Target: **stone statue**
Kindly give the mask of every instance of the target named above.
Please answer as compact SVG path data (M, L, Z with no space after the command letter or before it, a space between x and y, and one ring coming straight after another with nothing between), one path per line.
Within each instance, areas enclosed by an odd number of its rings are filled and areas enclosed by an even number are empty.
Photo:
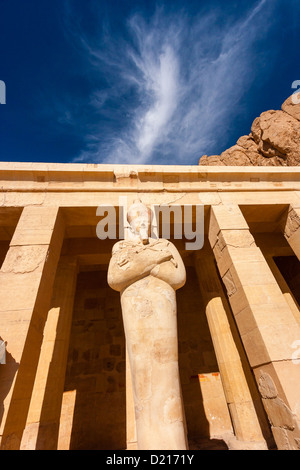
M185 266L175 246L167 240L149 238L151 212L138 200L129 209L127 216L130 232L126 239L114 245L108 272L108 284L115 290L121 292L121 302L125 333L132 378L138 448L142 450L187 450L187 444L178 365L177 312L175 291L185 284L186 276Z

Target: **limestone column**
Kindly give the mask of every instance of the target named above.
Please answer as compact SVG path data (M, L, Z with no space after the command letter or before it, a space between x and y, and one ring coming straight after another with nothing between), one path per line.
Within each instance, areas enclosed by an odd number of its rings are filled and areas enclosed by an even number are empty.
M59 433L58 437L57 450L70 450L71 443L74 414L76 406L76 388L75 390L65 391L62 398L61 413L59 423Z
M125 335L131 373L136 423L138 450L187 450L187 445L178 364L177 315L175 291L184 285L186 276L184 264L175 246L166 240L155 240L148 238L150 218L147 208L141 204L137 204L130 208L128 215L134 235L131 239L119 242L114 246L108 272L108 284L115 290L120 292Z
M222 380L225 396L228 404L236 439L232 439L229 443L230 449L259 450L267 449L265 437L270 438L270 433L259 395L248 365L243 357L244 353L234 324L230 320L231 313L218 276L212 253L201 251L197 252L194 258L201 294L206 306L206 315Z
M56 450L57 446L61 411L63 396L69 344L72 321L74 300L78 268L76 258L70 257L61 257L57 269L50 308L44 331L44 337L27 420L26 428L23 434L21 450Z
M284 232L285 237L288 242L293 250L295 254L300 261L300 205L298 206L290 206L285 223Z
M0 329L2 337L7 343L7 363L5 368L1 368L0 383L1 423L0 432L2 449L19 449L23 431L25 427L42 341L45 322L50 305L54 279L64 235L64 221L59 208L49 207L24 207L8 251L0 272Z
M266 412L270 421L274 438L279 449L300 449L300 364L293 359L295 341L300 341L300 328L273 275L261 251L256 245L240 209L235 205L212 206L209 229L209 240L214 252L220 274L226 287L231 306L246 353L256 379Z

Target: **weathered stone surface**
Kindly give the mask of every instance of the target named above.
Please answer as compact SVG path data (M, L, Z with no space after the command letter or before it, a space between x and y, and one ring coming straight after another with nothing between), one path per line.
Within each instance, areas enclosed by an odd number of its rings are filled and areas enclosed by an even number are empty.
M284 229L284 234L286 239L290 245L298 259L300 260L300 208L290 206L290 209L288 213Z
M300 166L300 104L295 104L290 96L282 106L282 110L272 110L262 113L260 117L256 118L252 125L251 132L248 136L242 136L237 142L237 144L225 151L219 156L214 155L210 156L204 155L200 160L199 165L234 166Z
M65 225L63 217L58 208L49 211L44 208L26 207L23 211L17 226L7 254L0 271L1 286L0 299L0 328L6 342L9 361L6 365L6 376L2 377L0 389L0 401L3 405L2 417L0 432L2 436L1 449L19 449L28 411L42 344L44 327L49 308L56 269L62 245ZM45 242L44 233L34 230L39 228L40 223L45 223L49 231L48 246ZM22 238L20 231L24 236L25 244L21 243Z
M241 356L242 344L237 340L236 332L223 291L212 256L205 253L205 256L201 253L195 257L195 260L201 294L205 300L206 306L206 315L216 354L225 394L236 437L241 447L246 445L252 449L260 449L267 448L261 427L262 426L267 429L266 423L259 422L258 415L260 406L258 396L254 397L256 391L251 381L253 380L251 374L246 365L246 361ZM214 292L207 290L206 282L214 286ZM249 421L253 424L249 427Z
M283 111L269 111L264 113L254 121L252 128L252 133L254 140L258 146L259 151L265 158L276 157L282 160L282 165L294 166L300 164L300 154L299 150L300 140L300 122Z
M6 364L0 364L0 393L6 402L0 404L4 433L3 448L18 448L25 423L21 448L32 449L38 439L40 448L111 450L136 449L135 414L130 388L128 361L125 357L125 342L119 295L107 286L107 268L115 240L99 240L96 236L96 209L100 202L120 207L120 195L128 198L129 205L139 193L149 208L151 204L205 205L205 248L199 252L201 260L212 254L207 235L211 243L220 274L225 281L232 310L228 315L229 327L221 321L224 313L216 277L204 272L199 290L191 252L185 246L184 240L174 240L187 268L187 284L176 293L179 353L178 359L186 428L191 449L212 448L224 440L230 449L251 449L259 443L250 436L236 439L239 431L252 434L255 430L255 419L249 409L257 411L262 399L269 415L268 430L271 426L279 449L299 449L300 435L295 419L300 420L299 391L300 376L298 327L300 311L292 295L297 295L300 271L295 265L296 255L300 258L300 167L252 167L130 166L121 178L113 179L113 166L1 163L0 262L1 339L6 345ZM157 338L140 328L151 345L151 361L157 372L172 365L172 374L161 373L152 383L153 391L167 376L175 379L176 337L169 329L162 337L159 324L154 324L156 312L171 312L175 324L176 316L170 301L174 294L170 286L168 270L176 270L169 256L157 268L157 257L173 245L159 242L148 257L142 243L134 258L155 264L150 274L157 286L164 271L164 302L147 298L150 283L139 289L140 278L127 301L131 312L141 324L153 324ZM53 218L59 207L66 226L62 255L78 258L80 264L63 396L61 400L65 328L57 329L58 322L65 320L57 300L49 312L46 303L57 265L59 239L62 243L64 223L54 224ZM168 386L158 418L152 413L152 422L174 426L178 424L179 394ZM243 352L247 355L246 366L252 365L260 393L245 396L239 372ZM259 147L252 136L239 138L237 147L256 158ZM120 287L133 266L133 259L126 263L120 255ZM62 299L67 300L65 282L56 270L56 280ZM137 382L137 390L149 397L147 370L144 379ZM232 347L243 341L245 348L234 357ZM136 341L133 349L143 363L139 348L143 342ZM264 257L271 267L276 283L266 271ZM234 333L237 324L238 334L233 345L228 333ZM60 416L52 417L58 409L58 394L62 408ZM216 206L209 226L210 205ZM295 320L286 320L288 306ZM255 132L261 132L260 120L255 123ZM284 258L282 266L276 266L278 258ZM143 411L138 406L139 421ZM136 177L129 176L132 168ZM138 273L145 278L147 271ZM14 395L10 400L11 387Z
M299 326L261 252L253 243L249 235L249 248L245 247L245 240L242 241L242 247L238 248L238 237L235 238L236 245L232 247L227 245L222 249L226 237L222 239L221 247L218 248L220 233L227 230L225 226L230 227L230 213L229 208L220 206L212 207L212 214L210 228L211 232L209 239L214 252L218 247L217 256L217 262L219 270L226 288L230 303L249 362L255 374L262 400L272 428L278 430L274 435L278 448L295 447L295 439L299 439L299 366L294 364L291 352L291 345L295 343L300 335ZM238 206L234 211L231 207L232 227L237 226L238 213L240 212L238 231L240 230L243 215ZM223 257L225 257L225 265L228 270L223 272ZM228 216L227 225L223 222L227 212ZM279 430L285 429L284 433ZM229 268L230 260L232 264Z

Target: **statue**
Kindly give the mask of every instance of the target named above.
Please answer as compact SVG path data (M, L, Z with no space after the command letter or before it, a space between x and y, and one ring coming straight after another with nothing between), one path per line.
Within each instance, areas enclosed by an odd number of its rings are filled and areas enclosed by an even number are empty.
M178 365L177 315L175 291L185 284L186 276L185 266L175 246L167 240L149 238L151 219L151 212L138 200L129 208L127 217L130 231L125 240L118 242L114 245L108 271L108 284L115 290L121 292L121 303L127 347L131 370L136 422L137 440L139 450L187 450L187 444Z

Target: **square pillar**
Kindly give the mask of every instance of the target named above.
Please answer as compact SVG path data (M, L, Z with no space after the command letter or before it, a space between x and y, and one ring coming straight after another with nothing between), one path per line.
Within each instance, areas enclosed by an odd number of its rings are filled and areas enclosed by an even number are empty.
M65 378L72 321L74 300L78 270L77 259L72 257L61 257L57 269L50 309L44 331L44 337L36 376L25 430L23 436L21 450L57 450L60 419L63 398Z
M7 344L7 363L0 373L0 401L1 405L0 416L1 425L0 429L1 449L19 449L23 431L25 426L36 372L41 348L44 327L50 305L53 284L64 235L64 220L58 207L36 207L24 207L18 223L0 272L0 329L2 338Z
M294 206L290 206L285 223L284 230L284 235L289 244L297 257L300 261L300 204L299 207Z
M206 306L205 311L212 339L227 402L237 442L233 438L229 444L231 449L258 450L267 450L266 438L269 442L271 435L264 413L260 398L250 369L244 354L243 348L231 315L230 309L217 272L212 253L204 252L200 250L194 258L201 294Z
M230 303L241 338L249 361L255 376L271 426L278 449L300 449L300 364L295 359L294 345L300 340L300 327L282 293L261 251L256 245L241 211L237 205L212 206L209 229L209 240L215 256L220 274L225 285Z

